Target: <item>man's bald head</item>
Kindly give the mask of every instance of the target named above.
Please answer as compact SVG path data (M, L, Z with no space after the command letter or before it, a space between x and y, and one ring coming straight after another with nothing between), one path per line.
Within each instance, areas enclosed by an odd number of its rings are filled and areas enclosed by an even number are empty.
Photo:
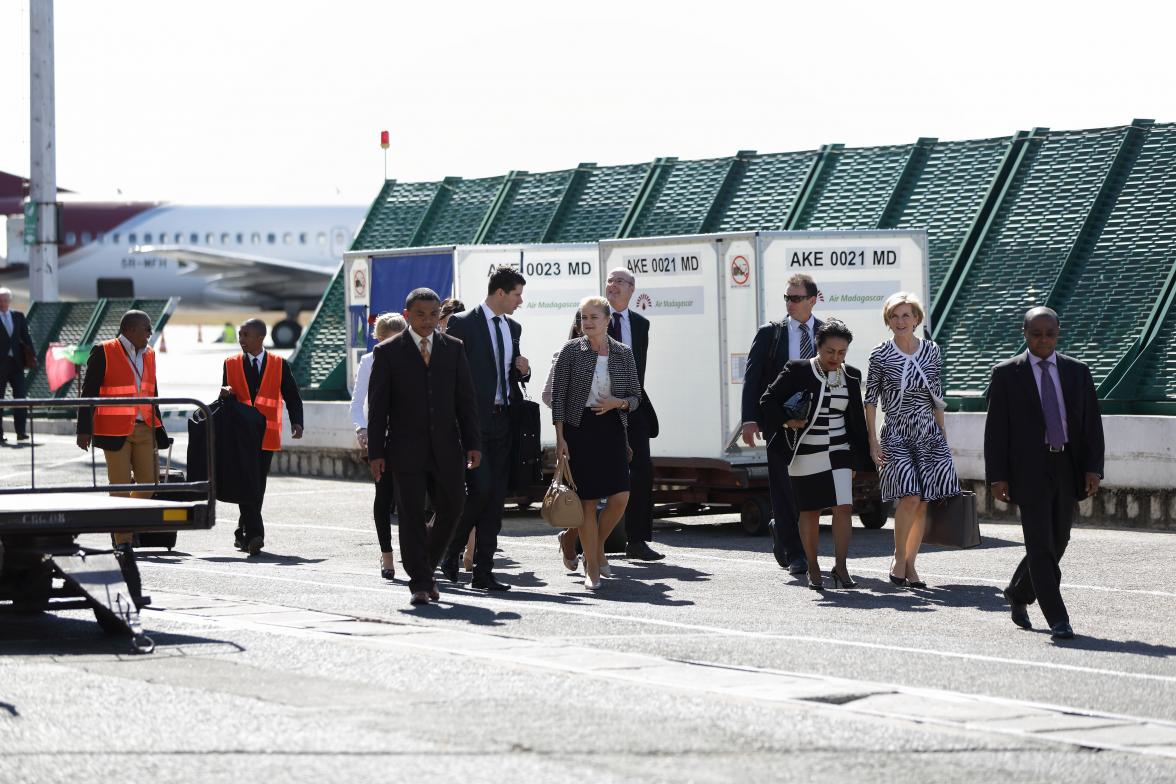
M1029 324L1034 320L1041 317L1047 317L1051 318L1056 326L1060 327L1060 319L1056 311L1051 308L1043 306L1039 306L1030 309L1024 314L1023 329L1028 328Z

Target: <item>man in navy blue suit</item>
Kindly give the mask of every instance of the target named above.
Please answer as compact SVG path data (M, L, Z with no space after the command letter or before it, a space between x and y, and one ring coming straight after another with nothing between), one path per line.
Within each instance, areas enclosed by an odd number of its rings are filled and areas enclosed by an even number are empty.
M522 403L520 384L530 379L529 361L520 353L521 326L509 317L522 304L525 279L513 266L501 265L489 277L487 297L483 303L465 312L450 316L445 333L462 341L473 379L480 425L481 465L466 472L467 495L461 520L440 567L444 575L453 582L457 581L459 555L467 540L471 529L475 531L475 546L473 588L491 591L508 591L510 586L497 580L492 573L508 483L512 437L510 406Z
M771 433L763 433L760 400L768 386L775 380L789 360L811 358L816 354L815 332L822 322L811 315L817 300L818 289L812 277L804 274L796 274L789 279L786 297L787 318L779 322L770 322L760 327L749 350L742 399L742 439L747 446L754 446L757 434L770 441ZM788 469L789 458L782 446L778 449L767 448L769 487L774 517L769 524L773 540L773 552L778 563L792 574L804 574L808 567L799 535L797 513L791 491Z

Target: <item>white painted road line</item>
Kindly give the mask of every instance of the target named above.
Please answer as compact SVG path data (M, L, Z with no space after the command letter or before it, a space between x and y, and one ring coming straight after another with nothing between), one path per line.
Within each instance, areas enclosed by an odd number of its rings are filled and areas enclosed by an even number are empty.
M229 627L297 637L335 640L368 646L397 646L635 684L651 688L669 688L731 699L784 703L819 711L856 714L1015 737L1030 741L1176 759L1176 723L1138 717L1088 711L1062 706L794 672L682 660L474 631L442 629L417 623L381 624L334 614L242 602L202 595L162 594L161 605L172 599L177 609L160 609L151 613L180 624ZM200 605L184 607L196 598Z
M775 641L785 641L912 654L942 658L1084 674L1176 684L1176 677L1049 662L1045 662L952 651L802 635L760 632L611 613L551 604L528 604L526 609L538 611L698 632L703 632L730 637ZM270 575L187 566L182 564L167 564L159 567L248 580L263 580L346 591L389 594L389 587L369 587ZM461 603L496 610L510 609L516 611L521 609L517 601L484 597L472 592L462 591Z

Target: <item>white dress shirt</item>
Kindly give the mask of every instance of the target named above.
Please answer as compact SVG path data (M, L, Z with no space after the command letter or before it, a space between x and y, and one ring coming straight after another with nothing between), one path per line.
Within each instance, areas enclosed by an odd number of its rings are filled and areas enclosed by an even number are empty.
M350 413L353 424L356 429L367 429L367 395L373 360L373 354L369 352L361 356L353 388L353 394L350 406Z
M263 350L255 355L245 352L248 363L252 365L254 369L258 372L260 378L261 373L264 369L264 357L266 352Z
M431 359L433 351L433 334L423 337L419 335L413 330L410 329L409 332L416 345L419 354L420 351L421 343L424 342L428 350L429 355Z
M480 306L487 323L490 336L492 352L497 362L501 364L504 370L505 376L509 383L510 369L510 359L513 353L512 348L512 339L505 315L499 317L498 329L503 339L504 356L499 356L497 341L494 336L495 325L493 319L497 316L486 303ZM501 388L501 384L496 383L495 403L501 405L506 404Z
M1054 386L1061 420L1064 439L1068 442L1068 430L1065 401L1062 392L1058 371L1056 351L1046 361L1051 363L1050 372L1050 380ZM1030 352L1028 356L1033 370L1040 401L1042 399L1041 392L1043 380L1043 370L1040 366L1041 359ZM1048 443L1048 433L1045 441Z
M628 308L621 311L617 311L610 307L610 327L613 312L621 314L621 342L628 346L632 347L633 343L632 338L632 330L630 316L630 312Z

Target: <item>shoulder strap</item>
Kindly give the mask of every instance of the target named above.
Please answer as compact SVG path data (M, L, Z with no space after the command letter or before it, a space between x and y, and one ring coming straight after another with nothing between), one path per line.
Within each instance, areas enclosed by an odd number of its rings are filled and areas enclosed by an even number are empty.
M774 328L774 336L771 350L770 351L768 362L769 367L774 366L774 362L778 348L778 344L781 338L784 326L784 322L778 322L774 321L770 322Z

